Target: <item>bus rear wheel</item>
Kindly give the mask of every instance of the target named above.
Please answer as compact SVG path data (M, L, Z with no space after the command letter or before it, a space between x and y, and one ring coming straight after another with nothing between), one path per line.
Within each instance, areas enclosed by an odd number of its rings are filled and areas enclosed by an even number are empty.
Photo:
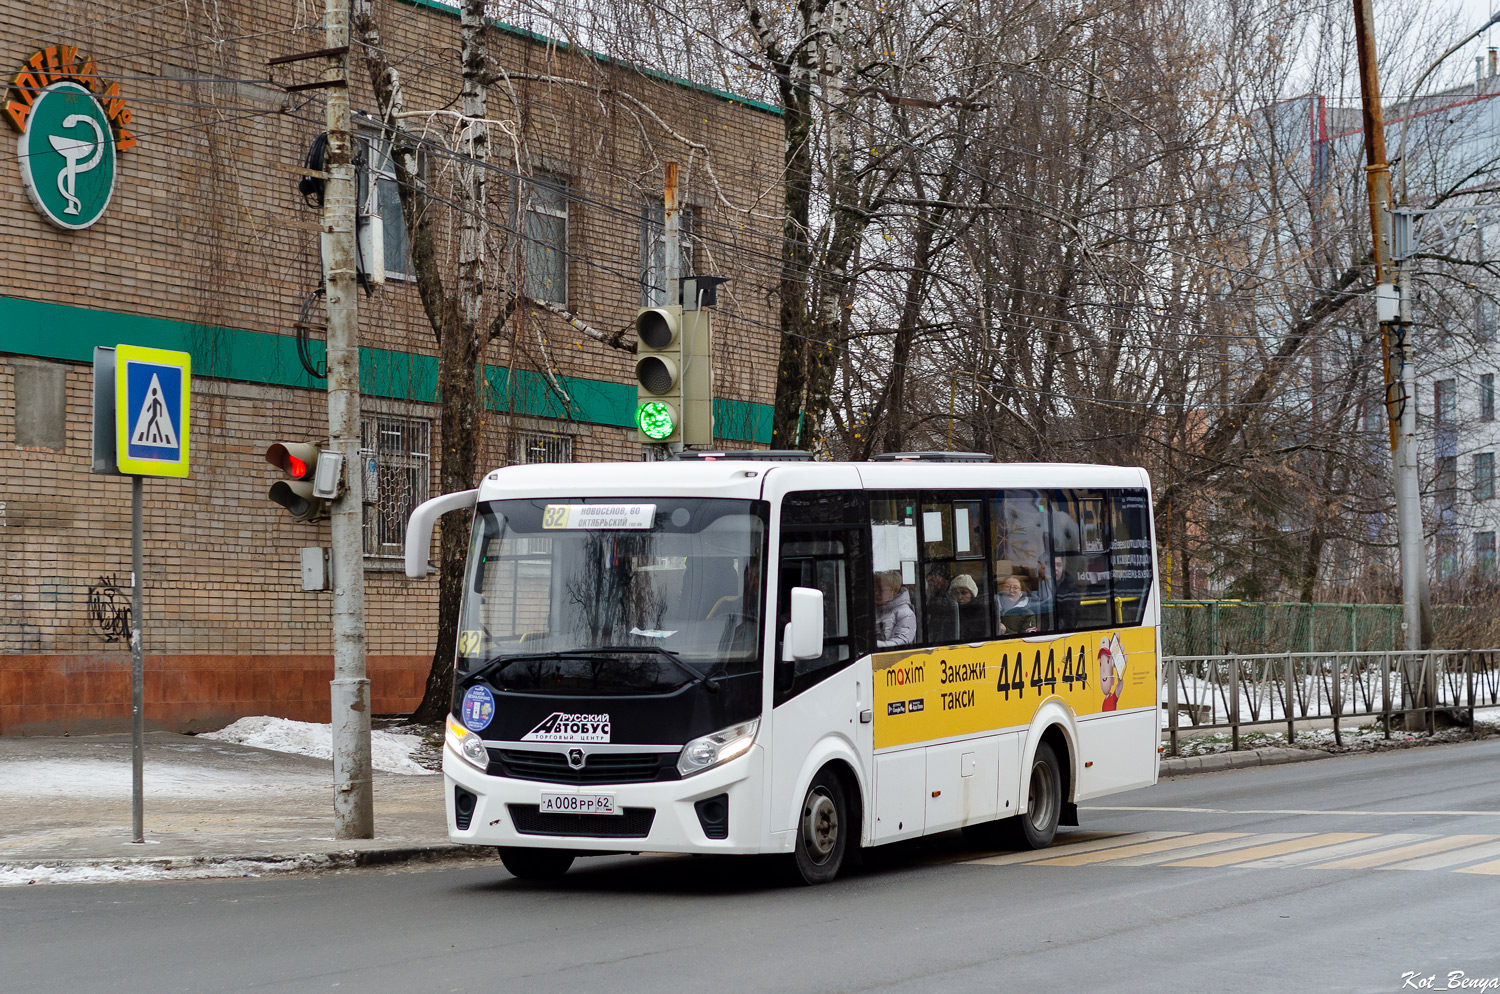
M563 850L499 847L499 854L505 869L518 879L536 881L557 879L563 876L571 866L575 858L573 853Z
M825 768L815 776L806 793L799 818L794 854L795 867L802 883L813 885L829 882L836 877L843 863L848 846L848 838L853 827L849 820L849 810L842 783L833 772Z
M1015 849L1042 849L1052 844L1059 822L1063 803L1060 767L1054 751L1048 742L1038 744L1027 782L1027 811L1005 822L1006 832Z

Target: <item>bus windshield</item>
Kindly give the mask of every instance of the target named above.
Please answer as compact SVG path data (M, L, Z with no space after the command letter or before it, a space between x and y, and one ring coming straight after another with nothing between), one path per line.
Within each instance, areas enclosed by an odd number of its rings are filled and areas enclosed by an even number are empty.
M482 503L476 511L459 632L459 681L471 683L482 677L501 690L580 694L666 691L696 682L716 687L718 678L759 672L766 512L763 502L704 498L540 498Z

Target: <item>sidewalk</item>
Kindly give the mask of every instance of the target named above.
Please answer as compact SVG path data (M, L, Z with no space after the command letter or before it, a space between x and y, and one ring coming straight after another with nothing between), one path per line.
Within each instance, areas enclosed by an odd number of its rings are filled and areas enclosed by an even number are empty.
M34 879L108 879L108 875L68 872L119 867L124 876L238 874L260 870L320 868L471 855L472 849L450 845L446 834L442 776L375 772L375 839L335 841L332 811L332 764L328 761L164 732L146 735L144 770L144 845L131 842L131 748L129 735L0 739L0 885ZM53 869L29 876L19 871L40 866Z

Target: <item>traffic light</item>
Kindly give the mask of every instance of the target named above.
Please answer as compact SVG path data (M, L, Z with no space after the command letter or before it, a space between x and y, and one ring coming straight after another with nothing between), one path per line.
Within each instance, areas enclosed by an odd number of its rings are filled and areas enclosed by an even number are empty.
M322 448L315 443L277 442L268 447L265 453L265 461L283 471L291 479L274 482L268 490L268 498L288 510L295 521L304 522L315 521L328 516L327 501L313 492Z
M638 314L635 324L638 342L635 370L638 382L638 394L635 421L643 442L668 443L682 441L683 310L678 304L643 309Z

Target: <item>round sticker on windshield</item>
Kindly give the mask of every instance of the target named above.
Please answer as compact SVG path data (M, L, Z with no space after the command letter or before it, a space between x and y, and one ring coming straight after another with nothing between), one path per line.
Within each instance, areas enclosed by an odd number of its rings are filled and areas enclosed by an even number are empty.
M494 698L490 690L483 686L475 686L468 689L463 700L461 715L464 725L473 732L479 732L487 728L493 719L495 708Z

